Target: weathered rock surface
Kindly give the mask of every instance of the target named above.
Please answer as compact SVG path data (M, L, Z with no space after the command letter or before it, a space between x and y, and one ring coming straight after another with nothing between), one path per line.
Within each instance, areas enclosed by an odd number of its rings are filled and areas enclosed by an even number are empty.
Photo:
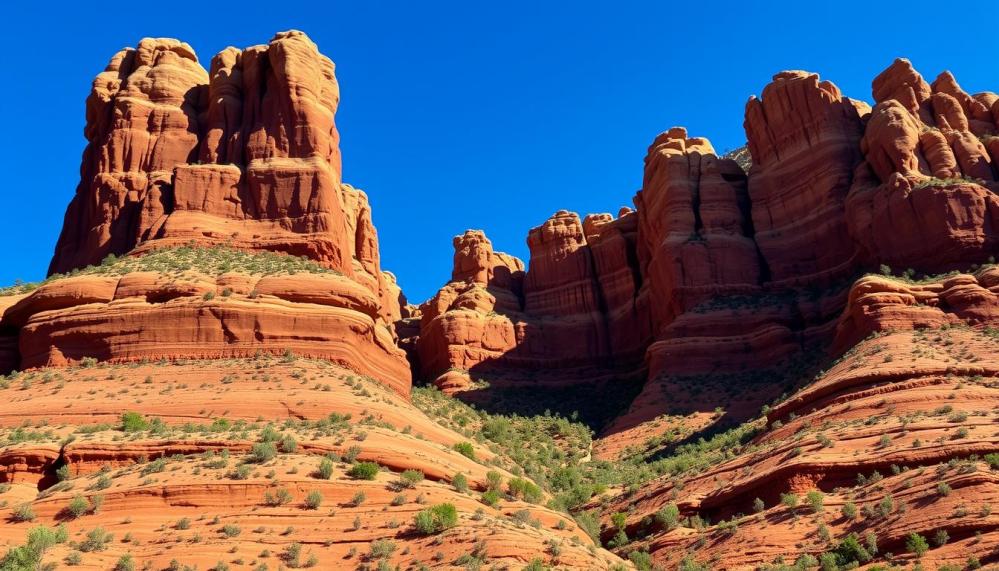
M378 379L405 396L410 390L409 366L379 314L379 301L365 287L346 277L333 274L305 274L270 276L227 274L215 277L191 271L179 277L153 272L134 272L121 276L83 276L64 278L43 285L2 312L0 324L17 329L21 369L78 363L85 358L117 362L164 359L250 357L261 351L276 354L290 353L331 360Z
M303 32L279 32L269 44L240 50L227 48L212 59L209 73L202 68L189 45L171 39L144 39L137 48L122 49L95 80L87 105L86 147L78 190L66 213L65 223L49 272L62 273L100 261L107 255L189 243L278 251L314 259L361 282L383 301L385 318L399 318L398 288L380 270L377 239L365 193L341 182L340 139L333 120L340 97L333 64Z
M189 272L178 277L168 270L68 277L49 281L23 298L0 297L0 371L70 364L84 359L115 360L250 357L259 351L327 358L378 379L402 394L409 393L411 372L394 330L406 303L394 276L380 268L378 241L366 193L341 182L339 136L333 121L340 95L333 64L304 33L293 31L276 34L269 44L240 50L228 48L212 59L210 73L203 70L189 45L170 39L147 39L118 53L95 80L87 105L86 145L77 192L66 213L66 221L51 264L51 272L66 272L97 263L109 255L139 256L176 247L264 250L308 258L333 272L274 275Z
M657 480L609 507L607 513L628 510L627 529L663 564L692 552L695 560L740 569L830 552L848 533L871 537L879 550L870 554L878 564L891 552L896 565L916 559L905 546L909 534L917 533L931 540L932 549L922 557L921 565L965 565L974 559L986 562L991 557L995 527L990 507L999 496L994 467L979 459L999 449L993 427L999 357L995 336L999 322L999 285L994 267L975 275L961 274L919 284L873 276L856 282L836 333L836 347L851 348L829 370L771 410L756 426L764 432L743 446L732 447L728 460L701 472ZM681 523L672 529L646 518L672 502L680 508ZM716 524L695 532L681 517L695 514ZM949 536L945 546L932 542L942 529ZM813 509L804 499L809 493L821 499ZM782 494L795 494L802 504L796 507ZM820 524L832 541L814 532ZM698 537L706 534L714 539L697 545Z
M958 85L953 76L945 71L930 86L906 60L900 58L874 80L873 93L876 104L870 115L861 145L865 160L857 168L847 204L847 219L853 236L868 261L902 269L911 268L921 272L939 272L960 269L994 255L999 249L999 198L995 161L999 153L998 124L988 106L995 103L995 94L968 95Z

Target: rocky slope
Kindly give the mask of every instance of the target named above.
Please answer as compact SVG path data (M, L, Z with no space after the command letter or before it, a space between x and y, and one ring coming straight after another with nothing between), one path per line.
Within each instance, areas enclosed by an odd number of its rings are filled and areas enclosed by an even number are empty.
M608 568L618 559L594 544L569 516L523 500L501 499L493 507L479 499L497 477L503 482L516 479L486 447L472 445L476 461L453 448L467 437L441 426L383 384L325 361L265 356L247 360L213 360L35 369L4 382L5 403L0 411L0 519L0 542L21 543L28 530L38 525L65 525L71 540L48 551L46 561L78 560L80 569L112 569L127 555L147 568L295 568L359 568L387 564L409 568L421 564L444 568L467 563L522 566L536 556L574 568ZM456 507L457 519L444 533L420 532L413 524L417 513L443 503ZM350 470L369 461L378 468L367 477L357 476Z
M938 463L963 466L959 473L990 472L979 460L996 448L986 440L967 447L967 429L933 426L915 440L959 438L930 455L903 447L886 463L881 445L864 449L865 439L883 440L886 430L880 422L857 426L882 411L851 407L861 398L884 404L884 394L897 391L910 416L937 409L937 394L923 389L960 375L947 386L975 387L966 403L950 403L957 417L987 413L992 370L994 335L997 305L994 261L999 249L996 219L997 95L967 95L948 72L929 84L901 58L873 81L873 108L806 71L782 72L746 105L747 170L733 159L718 157L708 141L675 127L655 139L646 158L643 188L619 217L560 212L527 235L532 257L514 288L458 273L423 309L418 348L421 376L454 395L488 405L498 386L515 385L537 399L537 387L573 377L570 394L581 392L611 408L605 386L590 386L589 377L643 375L645 384L629 406L604 424L594 448L597 457L637 468L625 493L590 504L604 513L605 537L622 555L646 549L662 567L750 568L830 553L850 532L869 532L886 545L862 561L890 562L904 551L911 533L938 536L938 529L969 544L933 551L932 560L955 565L959 557L989 562L988 520L953 526L920 500L905 519L920 518L889 532L882 521L813 517L815 525L801 525L794 509L772 508L784 493L825 494L836 507L870 493L851 484L858 470L936 469ZM798 442L807 431L832 429L851 445L813 458ZM926 345L944 344L952 368L938 369L907 354L914 339ZM760 409L793 394L768 416L796 428L773 429L747 442L761 425ZM916 284L915 277L984 265L987 269ZM673 502L687 525L661 525L662 509ZM904 369L888 374L857 355L875 356ZM962 501L989 498L988 475ZM764 514L743 519L760 496ZM709 470L702 460L734 460ZM829 372L827 363L845 353L847 357ZM565 316L556 327L547 323L557 314ZM860 277L873 271L890 277ZM646 481L667 471L671 477Z

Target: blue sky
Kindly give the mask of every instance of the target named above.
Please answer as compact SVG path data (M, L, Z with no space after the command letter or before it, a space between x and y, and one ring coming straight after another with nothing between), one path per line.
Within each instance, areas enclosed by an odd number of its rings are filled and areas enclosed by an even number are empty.
M92 80L114 52L147 36L177 37L193 45L204 65L223 47L265 43L277 30L304 29L336 63L342 98L337 120L342 138L344 180L368 191L380 237L383 267L396 273L410 301L422 302L450 277L452 237L468 228L483 228L498 248L526 259L526 232L560 208L587 212L616 212L640 188L645 150L656 134L674 125L685 125L693 135L709 137L719 151L739 146L746 140L742 126L745 101L783 68L818 71L850 96L870 101L870 80L897 56L907 56L928 79L949 68L967 91L999 90L999 39L977 24L997 21L999 7L979 2L973 11L947 12L942 4L810 2L774 3L732 2L416 2L238 2L231 13L208 2L199 12L188 5L106 2L97 9L36 2L30 7L6 7L6 45L0 58L6 76L0 94L4 133L0 158L0 242L5 244L0 284L43 277L78 177L83 146L84 102Z

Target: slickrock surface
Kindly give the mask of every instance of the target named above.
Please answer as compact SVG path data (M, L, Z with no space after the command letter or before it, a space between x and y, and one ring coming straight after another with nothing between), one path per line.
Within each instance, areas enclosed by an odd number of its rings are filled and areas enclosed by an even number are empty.
M0 314L0 327L16 332L17 369L64 365L90 359L116 362L187 358L251 357L260 352L320 357L346 366L362 374L374 376L404 396L410 392L410 369L403 351L396 346L393 331L383 316L380 302L365 285L314 263L278 254L248 254L229 249L184 247L177 249L162 249L137 257L112 261L79 275L50 280L14 301Z

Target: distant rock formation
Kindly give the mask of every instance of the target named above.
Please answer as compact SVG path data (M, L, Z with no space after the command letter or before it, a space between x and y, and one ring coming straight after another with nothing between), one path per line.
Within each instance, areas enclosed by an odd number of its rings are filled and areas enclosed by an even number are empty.
M995 157L999 150L999 98L992 94L966 95L947 72L929 86L905 60L897 61L874 81L875 108L844 96L835 85L803 70L782 72L746 105L745 129L751 158L748 174L734 159L718 157L706 139L687 136L686 129L674 128L656 137L646 158L643 186L634 199L636 209L584 218L562 210L527 235L531 256L522 279L515 269L517 287L492 285L485 274L472 278L457 254L452 282L424 306L418 346L421 376L452 392L466 390L473 379L561 383L567 376L586 384L577 367L588 366L595 377L642 373L648 379L642 392L608 430L621 431L653 418L670 406L669 376L742 371L769 367L812 346L830 347L853 279L882 265L931 273L982 263L999 251ZM482 274L489 263L472 263ZM472 238L456 238L456 248Z

